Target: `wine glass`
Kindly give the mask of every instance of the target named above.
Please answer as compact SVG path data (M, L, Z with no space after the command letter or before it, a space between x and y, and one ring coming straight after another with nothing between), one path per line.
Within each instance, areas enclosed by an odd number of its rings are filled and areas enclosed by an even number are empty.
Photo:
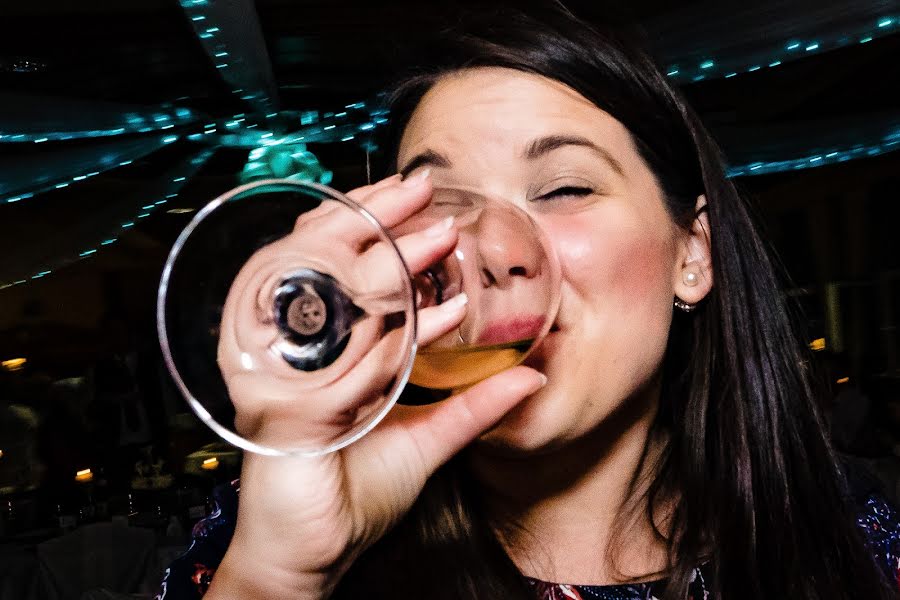
M289 180L264 180L238 187L220 196L197 213L178 238L165 265L157 296L157 327L166 365L180 390L200 419L227 441L243 449L267 455L317 455L340 449L370 431L394 405L407 382L437 390L459 390L521 362L551 329L559 302L560 269L551 245L530 216L511 202L495 199L469 187L435 187L429 206L387 229L362 205L325 185ZM452 216L460 235L454 249L445 257L412 273L396 242ZM420 348L417 344L417 313L443 304L463 291L469 296L465 317L458 327Z

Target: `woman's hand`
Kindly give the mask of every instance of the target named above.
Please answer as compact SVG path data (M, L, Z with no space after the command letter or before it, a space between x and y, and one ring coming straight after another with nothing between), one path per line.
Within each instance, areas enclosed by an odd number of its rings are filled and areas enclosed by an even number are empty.
M372 432L340 451L313 458L276 458L247 453L244 459L237 526L230 547L215 576L206 598L326 598L358 555L387 532L408 511L432 473L467 444L495 424L509 409L544 385L544 376L526 367L514 367L445 400L428 406L396 406ZM427 206L432 186L427 175L402 182L396 176L347 194L367 207L388 229ZM446 223L431 230L398 237L397 244L412 273L418 273L453 250L457 239L456 228ZM329 408L335 412L365 401L375 388L395 375L378 371L383 359L375 346L336 385L342 401ZM466 312L463 299L418 311L419 343L424 345L458 326ZM266 418L265 404L274 397L264 382L245 381L235 405L240 423L242 410L254 413L253 421ZM348 234L327 210L299 218L297 228L325 232L321 239L333 245ZM227 361L233 348L219 348L224 377L237 366ZM224 321L239 317L227 306ZM377 260L378 247L365 249Z

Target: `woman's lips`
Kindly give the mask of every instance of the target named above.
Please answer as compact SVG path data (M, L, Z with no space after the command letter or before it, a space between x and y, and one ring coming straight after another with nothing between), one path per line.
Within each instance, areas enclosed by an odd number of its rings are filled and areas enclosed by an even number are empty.
M492 322L481 332L477 339L477 343L493 345L535 338L541 330L545 323L545 317L540 315L529 315L509 318Z

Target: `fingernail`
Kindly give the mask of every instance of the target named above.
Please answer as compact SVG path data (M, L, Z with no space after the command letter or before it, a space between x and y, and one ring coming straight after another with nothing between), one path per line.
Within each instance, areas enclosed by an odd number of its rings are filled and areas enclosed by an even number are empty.
M458 294L449 300L441 304L441 308L447 312L455 312L459 308L467 304L468 302L467 293L463 292Z
M424 183L426 179L430 176L431 170L430 168L422 171L402 181L401 187L408 188L414 188Z
M544 387L547 383L548 379L546 375L542 373L538 373L538 374L540 378L540 388Z
M433 238L442 236L445 233L450 230L454 222L454 217L450 216L435 224L426 229L423 233L427 237Z

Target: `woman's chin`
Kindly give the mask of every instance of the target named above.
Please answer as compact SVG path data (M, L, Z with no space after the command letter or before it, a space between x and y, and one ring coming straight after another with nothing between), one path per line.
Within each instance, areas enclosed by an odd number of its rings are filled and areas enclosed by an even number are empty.
M563 444L567 432L571 431L572 424L569 419L579 412L565 405L572 401L573 393L571 382L567 385L572 375L563 371L568 361L564 361L566 334L555 327L523 363L549 377L547 385L525 399L511 410L492 428L478 438L478 443L511 454L533 454L551 450Z
M509 412L492 428L479 437L476 444L490 448L502 453L518 455L539 453L557 445L560 431L559 425L553 417L553 412L548 405L552 400L552 390L548 386L527 398Z

